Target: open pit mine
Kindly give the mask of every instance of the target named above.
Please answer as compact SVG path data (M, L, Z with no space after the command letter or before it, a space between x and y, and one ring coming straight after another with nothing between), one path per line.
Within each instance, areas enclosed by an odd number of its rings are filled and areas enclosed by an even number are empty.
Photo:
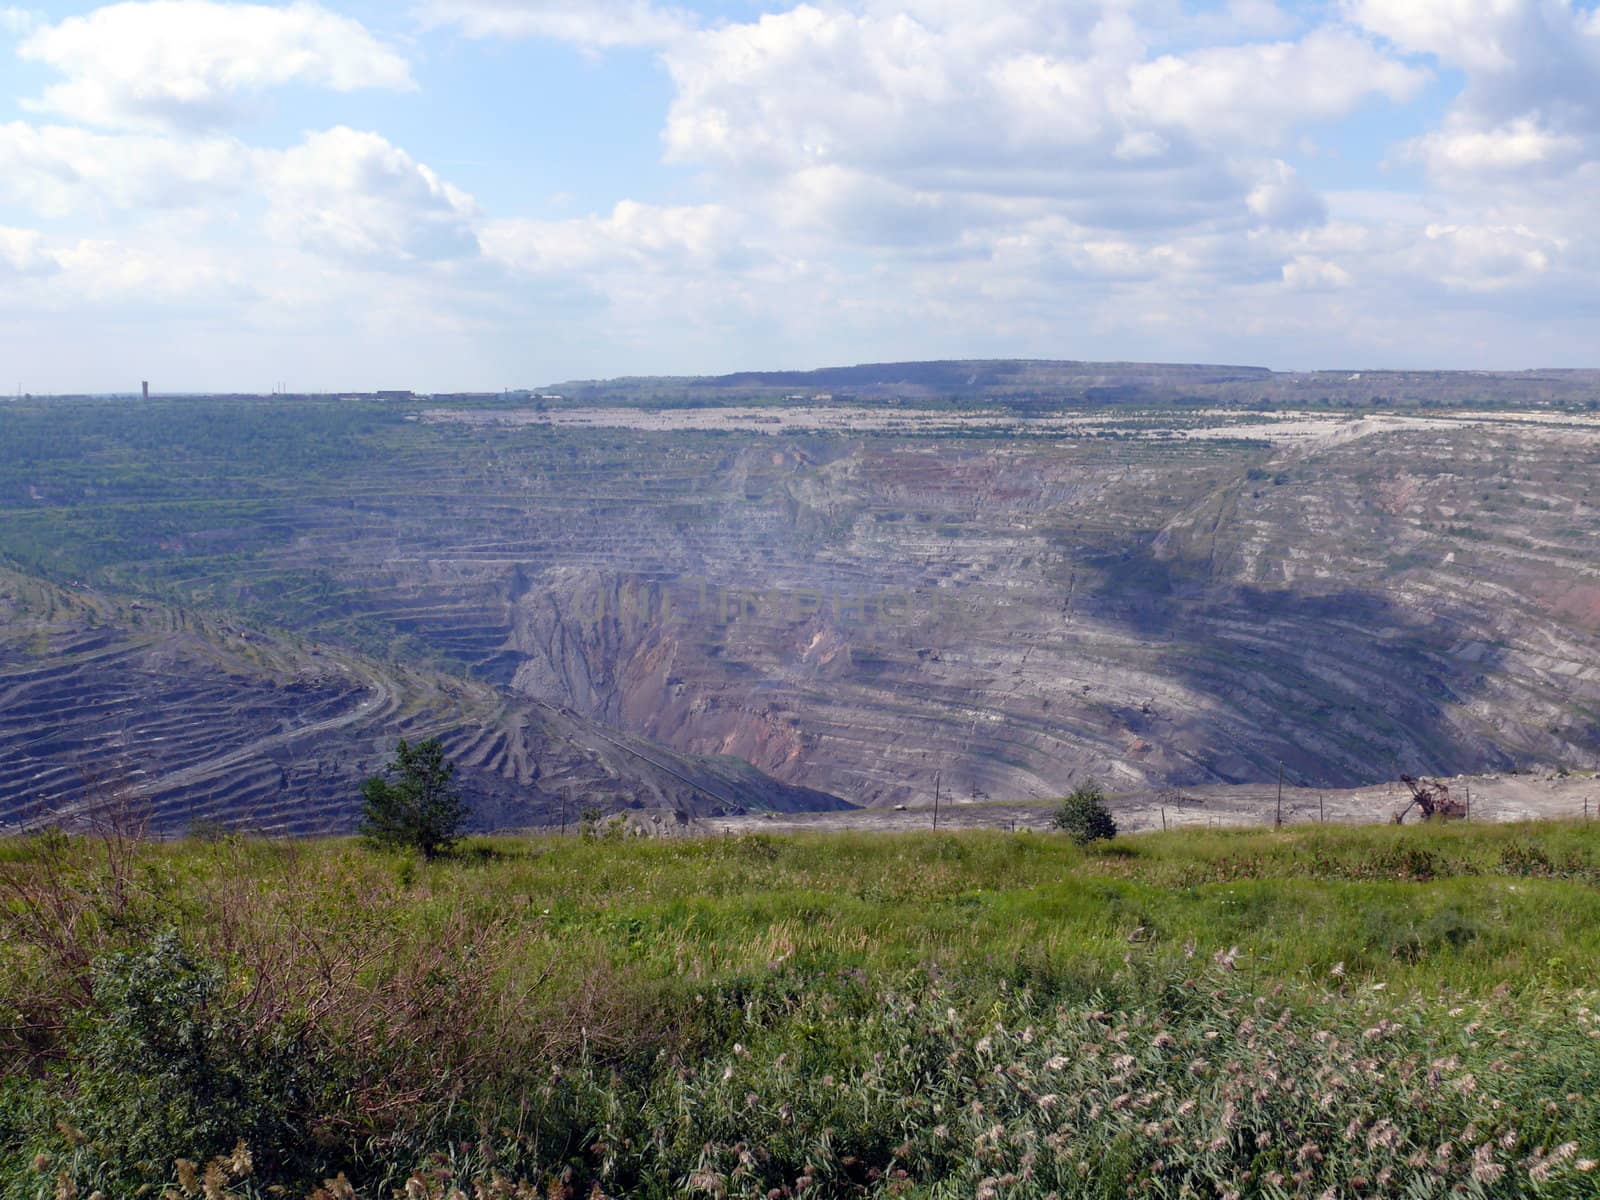
M1047 371L865 376L661 382L646 390L570 384L523 396L30 400L0 408L0 827L71 822L115 797L134 800L167 833L206 823L296 833L350 828L361 777L380 767L398 736L442 736L485 828L556 825L591 806L665 833L712 818L925 807L1027 805L1096 778L1115 794L1205 794L1229 784L1271 796L1279 777L1298 796L1412 777L1594 771L1600 753L1600 422L1587 407L1600 384L1567 376L1290 377L1229 369Z

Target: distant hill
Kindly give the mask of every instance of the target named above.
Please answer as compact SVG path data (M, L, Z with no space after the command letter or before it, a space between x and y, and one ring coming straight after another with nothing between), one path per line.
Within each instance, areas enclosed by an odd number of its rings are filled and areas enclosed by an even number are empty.
M715 376L657 376L562 382L540 390L574 403L727 403L747 400L876 401L975 403L996 402L1014 406L1145 404L1424 406L1588 405L1600 402L1600 370L1535 370L1518 372L1329 370L1308 372L1277 372L1257 366L1036 360L954 360L866 364L799 371L751 371Z

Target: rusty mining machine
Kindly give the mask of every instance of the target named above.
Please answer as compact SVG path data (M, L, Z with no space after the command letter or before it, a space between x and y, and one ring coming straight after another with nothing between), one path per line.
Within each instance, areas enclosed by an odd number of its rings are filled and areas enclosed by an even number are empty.
M1395 824L1403 824L1405 818L1413 808L1419 809L1423 821L1464 819L1468 814L1465 806L1451 797L1448 786L1440 781L1427 782L1418 780L1408 775L1401 775L1401 781L1407 785L1412 795L1412 800L1406 807L1396 812L1393 819Z

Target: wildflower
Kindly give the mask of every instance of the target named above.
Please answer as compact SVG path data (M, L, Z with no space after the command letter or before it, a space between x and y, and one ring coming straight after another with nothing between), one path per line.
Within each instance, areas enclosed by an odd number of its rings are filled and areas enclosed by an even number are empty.
M197 1196L200 1192L199 1174L195 1163L187 1159L179 1158L175 1163L175 1169L181 1190L185 1196Z
M690 1173L688 1185L691 1190L698 1190L707 1192L714 1196L720 1197L725 1193L726 1183L722 1175L716 1172L702 1169Z
M1593 1159L1586 1158L1578 1160L1575 1164L1575 1169L1581 1172L1588 1173L1593 1171L1600 1165L1600 1161Z
M1346 974L1345 962L1341 961L1333 966L1330 970L1330 975L1336 978L1341 979L1345 978Z
M1038 1107L1043 1110L1048 1110L1056 1105L1059 1101L1059 1096L1054 1094L1047 1094L1039 1097L1037 1101Z
M1475 1150L1472 1157L1471 1174L1475 1181L1486 1184L1494 1184L1505 1174L1506 1167L1494 1161L1493 1155L1494 1147L1486 1142Z
M227 1179L222 1167L222 1159L216 1159L207 1165L202 1178L202 1190L206 1200L222 1200L226 1192Z
M1379 1148L1391 1150L1397 1146L1399 1141L1399 1131L1395 1125L1386 1119L1382 1119L1376 1123L1367 1136L1367 1145L1369 1150Z
M1045 1066L1047 1070L1054 1071L1060 1071L1068 1065L1069 1061L1065 1056L1059 1055L1055 1055L1046 1061Z

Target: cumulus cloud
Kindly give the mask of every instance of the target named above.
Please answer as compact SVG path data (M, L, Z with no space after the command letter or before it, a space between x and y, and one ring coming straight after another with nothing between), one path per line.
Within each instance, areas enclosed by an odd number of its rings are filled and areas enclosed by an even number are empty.
M0 124L0 194L45 217L56 217L118 209L196 207L214 203L219 196L239 193L251 187L254 167L252 151L233 139L217 137L176 139L142 134L103 134L68 126L38 126L18 121Z
M1181 129L1202 140L1227 139L1252 143L1280 141L1292 128L1309 121L1322 121L1344 116L1369 99L1405 100L1425 83L1425 73L1385 55L1364 39L1339 30L1319 30L1297 41L1208 48L1181 55L1169 55L1135 66L1129 74L1127 104L1159 127Z
M408 10L433 37L560 40L587 54L621 46L657 50L673 90L660 132L671 190L608 196L590 216L538 220L511 204L490 212L399 144L418 145L381 125L368 132L329 116L287 148L253 144L228 125L279 86L411 88L407 63L350 17L307 3L148 0L19 30L25 54L63 77L30 102L52 116L0 124L0 201L77 231L0 229L5 304L173 312L291 337L330 321L415 362L427 337L483 343L513 366L530 320L560 332L549 344L593 344L601 371L715 367L736 345L747 358L838 359L941 353L1053 352L1142 357L1329 359L1363 347L1409 359L1556 296L1591 304L1600 287L1600 248L1590 212L1600 177L1600 20L1590 0L1353 0L1309 7L1262 0L790 0L705 21L663 0L409 0ZM1423 91L1446 115L1385 154L1426 168L1383 179L1377 161L1311 160L1326 128L1344 153L1366 154L1364 139L1338 140L1336 126L1364 107L1400 111ZM1360 172L1361 192L1318 190L1344 169ZM440 366L441 385L462 386L455 365Z
M1467 292L1492 292L1536 282L1549 271L1562 249L1560 241L1526 227L1434 225L1425 228L1423 240L1412 244L1407 257L1424 277L1437 279L1449 289Z
M1350 287L1353 282L1350 272L1335 262L1308 256L1298 256L1282 266L1282 280L1288 288L1299 291L1334 291Z
M1061 5L1028 21L990 19L974 5L921 3L903 11L871 6L859 11L807 6L696 34L668 48L664 57L677 88L664 135L668 157L772 188L772 203L792 213L806 195L816 198L818 219L837 211L850 226L861 206L839 198L877 194L887 206L938 236L952 211L968 219L1024 197L1044 201L1083 225L1313 219L1318 206L1303 184L1295 189L1272 158L1262 178L1261 151L1276 149L1291 130L1306 122L1337 118L1370 99L1404 99L1423 82L1424 72L1387 56L1354 33L1321 31L1294 41L1224 47L1150 57L1127 15L1109 7Z
M393 266L476 256L478 246L473 226L477 210L472 198L378 134L340 127L309 135L302 144L281 152L262 154L259 172L271 200L267 229L283 241L337 257Z
M653 206L623 200L607 215L556 221L509 219L487 222L480 234L484 256L522 273L550 277L608 269L644 270L655 272L728 268L740 265L746 253L739 235L740 216L721 205Z
M1464 176L1557 171L1583 161L1586 152L1585 139L1571 132L1557 132L1543 126L1538 116L1524 115L1491 128L1481 127L1469 118L1456 117L1445 126L1408 142L1402 149L1405 155L1422 162L1438 176Z
M1347 0L1351 19L1410 53L1433 57L1466 73L1466 86L1455 100L1443 126L1403 147L1403 152L1425 163L1437 176L1459 180L1569 171L1600 157L1600 19L1566 0Z
M657 5L645 0L428 0L415 10L427 27L454 26L470 37L546 38L569 42L588 49L664 45L680 37L696 26L693 17L679 9Z
M286 84L307 84L344 92L370 87L406 90L414 86L406 60L377 41L359 22L305 2L279 7L208 0L143 0L115 4L33 30L19 46L18 55L61 71L66 81L50 86L28 106L85 123L115 128L214 127L235 121L250 98Z
M1304 182L1290 165L1280 160L1275 160L1264 169L1260 179L1247 195L1246 204L1249 210L1262 224L1275 227L1292 228L1321 223L1326 217L1326 206L1322 198Z
M0 272L15 275L34 275L51 273L59 268L55 258L43 249L43 236L37 231L0 226Z

